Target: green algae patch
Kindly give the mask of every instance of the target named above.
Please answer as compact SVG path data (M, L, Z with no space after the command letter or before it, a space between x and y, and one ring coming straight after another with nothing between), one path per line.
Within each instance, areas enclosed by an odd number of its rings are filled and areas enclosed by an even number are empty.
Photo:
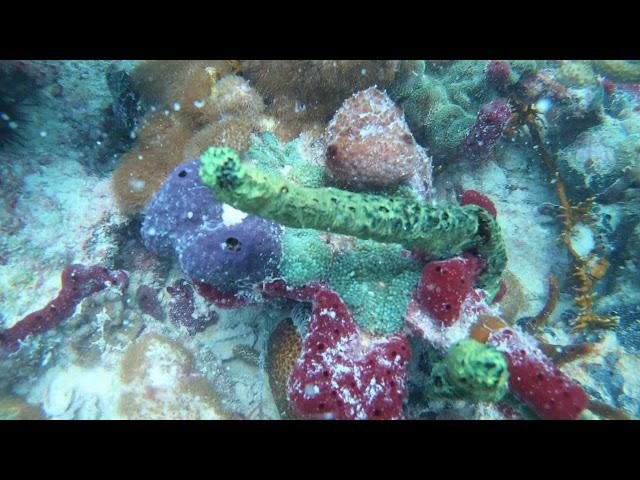
M299 153L299 140L294 140L282 146L276 136L269 132L265 132L252 138L252 143L249 149L245 152L244 156L253 162L257 167L266 172L282 175L299 185L310 187L319 187L323 185L324 179L324 169L322 165L309 162Z

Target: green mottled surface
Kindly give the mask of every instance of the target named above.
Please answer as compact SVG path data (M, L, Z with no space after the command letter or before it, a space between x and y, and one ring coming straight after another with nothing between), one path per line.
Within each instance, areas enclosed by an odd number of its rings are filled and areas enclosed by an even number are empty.
M400 69L388 91L390 96L404 111L408 123L414 135L419 142L428 146L437 164L458 157L460 147L466 135L475 122L477 114L481 106L498 97L498 94L486 80L485 68L489 61L461 61L408 61L402 63ZM538 67L535 61L517 61L509 61L512 70L514 83L522 75L532 73Z
M403 254L405 250L398 244L384 244L368 240L358 240L353 249L344 250L335 260L329 276L329 284L341 297L352 313L357 324L366 331L376 334L389 334L397 332L404 323L404 315L420 277L422 265Z
M299 143L296 139L282 146L276 136L269 132L265 132L252 138L252 143L245 155L254 165L263 170L273 174L283 175L299 185L310 187L319 187L323 185L324 175L324 169L322 165L310 163L301 156L298 149Z
M285 228L282 237L282 255L279 267L280 274L287 284L293 287L301 286L311 281L326 278L332 257L331 252L326 241L322 238L317 230L307 229Z
M503 354L492 347L470 339L466 339L455 344L448 350L444 360L435 364L432 371L428 387L435 396L467 399L477 401L499 401L508 391L508 375L507 361Z
M302 187L282 177L265 172L241 163L237 154L230 148L211 147L202 156L200 174L204 183L214 191L217 199L243 211L274 220L285 226L321 230L387 243L399 243L408 249L420 251L430 258L449 258L471 249L487 261L487 267L478 280L479 286L486 288L490 300L497 293L501 274L506 265L506 252L500 230L494 218L485 210L476 206L437 206L396 197L350 192L333 188L314 188Z

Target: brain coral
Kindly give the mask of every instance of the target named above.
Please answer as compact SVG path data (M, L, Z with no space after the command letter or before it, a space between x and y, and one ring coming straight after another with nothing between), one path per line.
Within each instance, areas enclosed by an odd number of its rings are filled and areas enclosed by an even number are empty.
M392 186L410 179L417 170L424 169L429 173L429 161L424 149L415 142L402 112L385 93L373 87L355 94L346 100L328 125L326 133L326 165L329 176L337 183L358 188L371 188Z
M182 270L193 279L204 281L225 292L235 291L275 274L280 257L280 227L270 221L243 213L217 201L209 189L203 185L198 174L200 160L192 160L178 165L146 208L141 232L144 243L152 251L165 255L177 255Z

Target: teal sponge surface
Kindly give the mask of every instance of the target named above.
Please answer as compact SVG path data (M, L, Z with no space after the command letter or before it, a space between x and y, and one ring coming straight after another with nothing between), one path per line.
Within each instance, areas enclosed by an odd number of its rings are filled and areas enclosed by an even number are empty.
M369 240L356 240L354 249L345 251L335 258L329 277L329 284L341 297L350 309L357 324L364 330L370 333L383 335L397 332L404 325L404 315L420 277L421 265L406 255L406 251L398 244L383 244Z
M309 229L286 228L281 238L283 253L279 268L280 274L290 287L298 287L315 280L321 280L326 279L332 256L327 243L322 237L320 231Z

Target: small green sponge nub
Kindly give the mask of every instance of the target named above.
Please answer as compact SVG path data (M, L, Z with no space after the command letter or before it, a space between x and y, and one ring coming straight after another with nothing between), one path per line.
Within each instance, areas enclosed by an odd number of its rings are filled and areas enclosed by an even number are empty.
M504 355L492 347L471 339L466 339L456 343L448 350L444 360L433 367L430 379L431 392L437 396L458 398L476 401L499 401L507 393L509 376L507 361Z

